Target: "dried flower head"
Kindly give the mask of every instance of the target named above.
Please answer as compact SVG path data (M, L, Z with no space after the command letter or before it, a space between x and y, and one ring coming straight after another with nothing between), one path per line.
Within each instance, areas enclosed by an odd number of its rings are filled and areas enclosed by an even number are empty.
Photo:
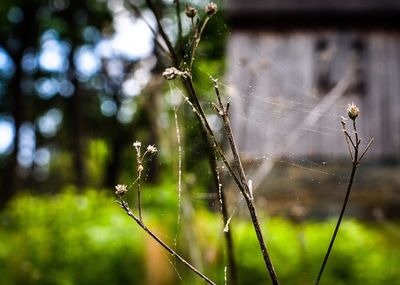
M127 186L128 185L119 184L115 186L116 191L115 192L116 195L123 195L128 191Z
M181 76L185 77L187 76L187 72L181 71L174 67L169 67L171 68L166 68L162 75L162 76L168 80L171 80Z
M158 151L156 147L153 145L148 145L147 149L147 153L148 152L152 154L156 153Z
M205 11L208 16L212 16L213 15L217 12L218 8L216 4L212 2L211 2L205 6Z
M358 116L360 112L358 107L353 103L349 104L348 103L347 112L347 113L350 119L352 119L354 121Z
M136 151L137 156L140 156L141 152L141 142L139 141L135 141L133 144L134 147Z
M185 12L186 16L190 18L194 18L196 16L197 12L197 10L193 7L187 4L186 5Z
M136 148L140 148L141 146L141 142L137 141L136 140L133 144L134 147Z

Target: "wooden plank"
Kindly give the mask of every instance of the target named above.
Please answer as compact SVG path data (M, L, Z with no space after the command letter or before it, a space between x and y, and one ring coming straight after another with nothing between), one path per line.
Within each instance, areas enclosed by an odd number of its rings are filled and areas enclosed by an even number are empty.
M240 151L249 157L277 157L284 155L291 157L340 157L347 158L348 155L340 125L340 116L344 115L348 103L355 102L361 109L358 131L366 143L373 136L376 140L368 158L400 158L400 34L373 31L368 33L343 32L338 34L332 31L315 33L310 32L280 33L263 32L251 33L234 33L228 45L228 66L227 84L232 103L232 120ZM315 91L315 67L316 61L315 44L320 37L326 37L337 44L337 50L331 70L334 83L341 80L348 70L352 53L351 48L356 38L364 42L366 51L362 53L366 87L365 94L345 94L324 113L314 109L326 98ZM312 113L318 114L319 118L315 125L305 127L297 134L299 126ZM291 143L286 143L293 138L294 133L296 140Z

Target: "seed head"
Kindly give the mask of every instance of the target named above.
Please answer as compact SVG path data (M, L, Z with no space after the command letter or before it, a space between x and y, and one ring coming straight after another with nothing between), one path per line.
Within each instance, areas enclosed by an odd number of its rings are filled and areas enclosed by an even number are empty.
M194 18L196 16L197 12L197 10L193 7L187 4L185 9L185 13L187 17L192 18Z
M141 142L139 141L135 141L133 144L134 147L136 151L137 156L140 156L141 150Z
M148 153L153 154L157 152L158 151L157 148L153 145L148 145L147 150L147 152L150 152Z
M187 72L181 71L174 67L169 67L171 68L166 68L164 72L162 74L163 77L168 80L172 80L180 76L186 77L187 76Z
M140 148L141 146L141 142L137 141L136 140L133 144L134 147L136 148Z
M354 121L358 116L360 112L358 107L353 103L349 104L348 103L347 112L347 113L350 119L352 119Z
M115 192L116 195L120 195L121 197L123 195L128 191L127 186L128 185L119 184L115 186L116 191Z
M218 8L216 4L212 2L211 2L205 6L205 11L208 16L212 16L213 15L217 12Z

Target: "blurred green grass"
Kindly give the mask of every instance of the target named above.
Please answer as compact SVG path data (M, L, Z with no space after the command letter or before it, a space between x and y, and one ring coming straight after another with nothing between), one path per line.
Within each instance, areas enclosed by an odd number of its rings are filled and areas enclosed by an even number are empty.
M195 275L176 263L137 227L114 202L112 192L89 190L80 194L71 188L59 194L50 196L22 195L14 199L0 214L0 268L1 284L135 284L204 284ZM322 284L400 284L400 245L399 241L400 223L392 224L389 231L385 225L345 219L324 274ZM169 244L174 246L174 239L178 236L177 249L188 259L197 250L200 254L203 270L219 284L223 284L224 258L222 227L219 216L203 207L197 207L194 216L189 220L183 216L179 228L176 224L177 206L174 191L167 186L146 190L150 198L145 202L145 218L149 226ZM320 222L310 221L300 224L281 218L264 218L263 229L274 264L282 284L310 284L314 281L334 227L334 220ZM245 218L234 217L232 228L241 284L265 284L269 281L252 227ZM196 240L195 244L188 241L186 228Z

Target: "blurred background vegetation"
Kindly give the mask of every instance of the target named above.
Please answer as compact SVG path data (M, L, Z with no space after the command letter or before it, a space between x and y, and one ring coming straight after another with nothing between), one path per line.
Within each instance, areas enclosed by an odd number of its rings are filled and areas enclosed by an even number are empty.
M1 202L5 202L19 192L29 189L35 192L57 192L64 184L74 184L80 189L87 187L112 188L124 176L130 177L133 169L134 155L131 142L139 138L144 144L169 145L170 134L174 135L171 98L167 95L168 87L159 74L169 63L159 49L155 48L153 37L145 22L132 11L124 1L115 0L111 1L92 0L84 1L53 0L39 1L5 1L0 5L1 20L0 37L0 90L1 94L0 123L2 133L1 154ZM227 28L223 24L222 28L212 29L224 22L221 14L209 27L199 58L199 69L206 68L208 73L222 76L224 44ZM160 0L157 6L172 36L175 32L174 4ZM161 162L153 160L147 181L158 181L160 164L170 168L171 155L166 147L160 156ZM154 28L155 20L144 6L142 13L147 22ZM196 132L189 130L192 116L182 118L188 122L187 133L196 136ZM202 82L209 78L195 76ZM198 147L192 142L192 148L195 152ZM187 28L190 23L188 19L184 24Z
M172 259L115 206L109 196L97 190L90 190L78 195L76 189L68 188L60 194L41 196L22 195L12 201L1 214L0 251L0 274L3 284L187 284L204 284L201 280ZM396 233L393 229L353 220L345 220L321 284L400 284L398 271L400 248ZM262 217L264 231L268 238L271 254L282 284L312 284L326 248L335 221L296 223L287 219ZM190 229L197 237L197 243L188 243L183 234L178 241L180 251L185 257L200 251L201 267L218 284L223 284L224 260L223 242L219 217L202 208L198 208L191 224L184 221L181 226ZM238 274L242 284L265 284L267 277L251 223L237 218L234 225L235 251L238 263ZM174 187L166 187L146 189L145 210L152 204L151 211L146 211L145 219L150 227L172 246L176 233L176 218L164 213L176 210L176 200L174 196L167 197L166 193L174 193Z
M223 283L224 251L220 219L209 196L213 192L206 151L192 113L173 96L179 89L166 83L160 76L169 59L156 47L151 33L142 19L123 0L2 0L0 7L0 174L0 276L3 284L196 284L199 280L169 257L129 220L113 201L114 186L118 183L130 184L135 178L135 156L132 144L138 138L144 145L155 144L161 151L147 166L144 200L145 216L150 226L170 244L176 239L180 250L219 283ZM400 284L399 259L400 247L398 243L399 227L395 224L389 228L355 221L346 221L326 273L325 284ZM263 227L270 244L272 257L283 284L310 284L317 271L333 226L333 220L298 222L265 216ZM199 51L194 78L202 96L208 97L212 88L208 76L221 77L224 73L224 44L229 33L223 9L208 25ZM241 284L264 284L266 275L251 226L245 219L237 218L234 232ZM174 113L177 108L181 110L179 119L184 150L184 182L192 195L188 200L192 208L186 211L180 225L176 224L179 206L176 193L177 154ZM157 7L171 36L176 37L175 9L171 1L157 1ZM155 28L155 21L143 3L138 3L147 22ZM190 27L190 22L186 19L183 27ZM197 246L187 243L194 238ZM197 0L200 11L204 3Z

